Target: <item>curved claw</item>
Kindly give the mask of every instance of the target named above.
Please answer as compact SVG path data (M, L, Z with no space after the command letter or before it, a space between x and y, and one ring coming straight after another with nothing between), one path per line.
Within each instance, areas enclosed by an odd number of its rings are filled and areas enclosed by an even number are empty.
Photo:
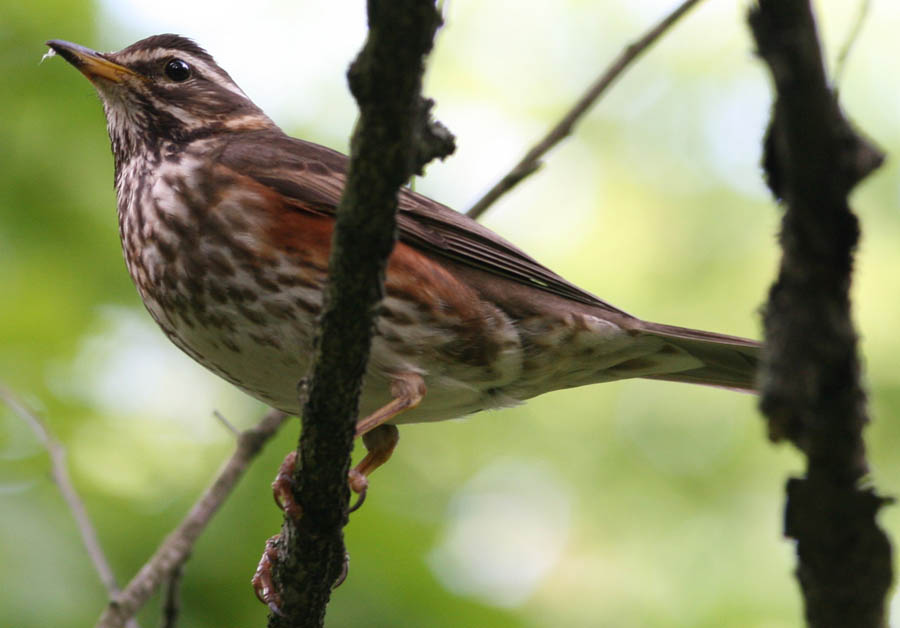
M367 488L363 488L361 492L359 492L357 498L355 502L348 510L348 514L352 513L359 509L363 504L365 500L367 492Z
M343 584L347 577L349 572L349 567L350 557L349 553L345 552L344 559L341 572L336 580L332 586L332 589L336 589Z

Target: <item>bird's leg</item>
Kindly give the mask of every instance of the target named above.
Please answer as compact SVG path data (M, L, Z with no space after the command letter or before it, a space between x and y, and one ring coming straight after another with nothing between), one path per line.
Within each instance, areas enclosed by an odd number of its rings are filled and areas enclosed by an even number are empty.
M358 496L357 501L348 509L351 513L361 507L365 499L368 486L367 476L389 459L399 439L399 431L396 426L388 424L382 424L361 436L368 452L364 458L348 472L348 482L350 487Z
M368 416L360 420L356 425L356 436L364 435L390 420L402 412L416 407L424 397L426 389L422 376L416 373L404 373L393 376L390 386L392 400Z
M396 426L386 423L404 411L416 407L424 397L425 387L422 376L412 373L404 373L393 378L390 389L393 399L378 410L358 422L355 431L357 436L362 436L368 454L348 473L348 482L351 489L360 496L350 509L350 513L359 508L364 501L368 484L367 476L389 459L399 439L399 432ZM281 615L281 599L272 577L272 566L277 557L278 552L276 544L280 535L276 535L267 541L266 548L251 582L258 598L276 614ZM294 522L302 516L302 509L293 497L293 476L296 464L296 451L292 451L285 458L272 485L275 502ZM346 577L348 563L345 559L344 569L334 586L339 586Z
M362 437L368 453L349 473L349 487L360 496L350 511L358 509L364 501L368 484L367 476L390 459L399 438L399 432L396 426L386 423L402 412L416 407L425 396L425 385L421 375L414 373L405 373L394 377L390 388L393 399L388 403L358 422L356 426L356 435Z
M395 376L390 388L393 399L389 402L356 424L355 434L362 437L368 453L348 474L348 481L351 489L360 496L350 511L358 509L362 504L368 484L367 476L390 459L393 451L399 439L399 431L395 426L385 423L404 411L416 407L424 397L425 391L424 381L420 375L412 373L406 373ZM302 509L293 498L293 476L296 463L296 451L292 451L285 458L272 485L275 502L289 517L296 521L302 514Z

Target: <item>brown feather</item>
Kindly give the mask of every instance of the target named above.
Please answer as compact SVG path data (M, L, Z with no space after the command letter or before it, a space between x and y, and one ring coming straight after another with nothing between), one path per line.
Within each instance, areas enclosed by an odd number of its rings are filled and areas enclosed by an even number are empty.
M760 344L751 340L709 332L641 321L562 278L495 233L464 215L413 191L404 188L400 193L397 219L400 255L394 257L393 268L400 259L408 260L418 254L420 264L432 264L430 255L473 269L574 302L601 311L631 332L663 339L666 343L658 358L665 361L667 345L704 363L702 367L655 375L643 374L646 364L622 364L621 373L625 378L632 369L634 376L753 391ZM345 155L322 146L287 136L275 128L235 134L222 151L220 159L222 163L270 188L289 200L288 209L305 214L334 215L343 189L349 160ZM397 289L388 273L388 287Z
M479 268L514 281L612 312L624 313L618 309L554 273L498 235L463 214L405 188L399 197L398 231L400 240L417 248ZM340 153L312 143L286 136L276 129L236 134L223 151L220 159L226 166L253 178L309 210L333 214L339 202L346 177L348 158Z

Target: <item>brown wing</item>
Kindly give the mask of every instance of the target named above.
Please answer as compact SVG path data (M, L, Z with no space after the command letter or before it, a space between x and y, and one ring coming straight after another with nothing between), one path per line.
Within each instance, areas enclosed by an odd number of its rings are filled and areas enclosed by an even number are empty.
M496 234L465 216L420 194L405 189L400 192L398 222L399 239L417 249L453 260L498 276L610 312L629 321L631 331L662 338L669 347L661 350L663 359L670 353L687 352L703 364L693 369L636 376L752 391L760 345L754 341L720 334L641 321L568 282ZM333 216L340 199L345 181L348 158L342 154L318 145L288 137L275 129L236 135L222 150L220 158L223 165L248 176L286 197L297 210Z
M625 313L560 277L496 234L462 214L408 189L403 189L399 195L398 238L415 247L563 297L621 314ZM220 159L224 165L250 177L282 194L304 210L333 215L339 202L345 181L348 159L345 155L319 145L289 137L274 129L238 134L223 148Z

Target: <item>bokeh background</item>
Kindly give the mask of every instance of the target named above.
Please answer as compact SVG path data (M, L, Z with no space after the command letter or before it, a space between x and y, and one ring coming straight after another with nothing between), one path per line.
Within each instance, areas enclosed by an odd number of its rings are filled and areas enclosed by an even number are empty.
M631 381L550 394L519 408L438 424L405 427L395 459L375 475L370 497L345 530L352 558L349 579L335 594L329 613L330 626L798 626L803 612L793 577L793 545L780 536L784 482L803 462L789 447L769 444L752 396L671 384ZM39 63L47 38L63 38L103 50L119 49L142 37L168 31L192 36L209 49L253 99L290 133L344 150L356 113L343 76L365 35L363 0L310 1L37 0L0 6L0 379L36 406L68 451L68 463L121 583L128 580L187 509L233 447L232 436L211 415L215 408L240 427L250 426L265 409L198 367L167 342L143 310L122 263L117 235L111 159L101 108L88 82L59 58ZM770 103L768 78L754 55L745 24L746 2L707 0L639 62L549 158L543 170L506 197L484 218L486 223L565 276L629 311L651 320L759 337L759 308L776 268L778 213L759 176L760 143ZM450 0L425 82L438 116L458 137L459 150L448 162L432 165L416 188L462 210L471 205L562 113L617 52L674 5L676 0L534 2ZM900 312L900 188L896 155L900 153L899 4L875 0L839 85L846 110L892 157L853 197L864 231L853 292L874 422L867 432L874 480L883 493L900 494L900 388L898 316ZM47 454L21 420L0 406L0 626L86 626L94 622L106 598L50 475ZM296 443L298 424L292 422L264 452L196 547L183 578L183 626L260 626L266 619L248 584L265 541L281 524L268 485L283 455ZM823 0L816 4L831 68L863 1ZM900 509L886 510L881 521L897 538ZM158 623L158 602L140 614L144 626Z

